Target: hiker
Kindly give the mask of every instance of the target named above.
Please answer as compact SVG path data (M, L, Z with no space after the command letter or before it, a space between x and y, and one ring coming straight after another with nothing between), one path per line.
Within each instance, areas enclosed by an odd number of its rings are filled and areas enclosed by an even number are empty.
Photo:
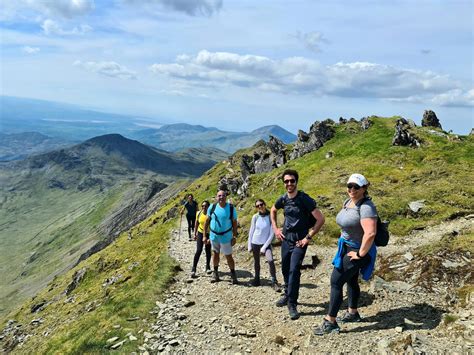
M273 258L271 243L274 237L274 233L271 224L270 214L263 199L256 199L255 206L258 212L252 217L248 240L248 251L253 253L254 261L254 266L255 272L253 281L251 282L252 286L260 286L260 255L265 255L267 261L269 265L271 280L271 286L275 291L280 292L281 290L277 282L275 264Z
M294 170L288 169L283 172L281 177L287 191L283 196L279 197L271 209L271 216L272 226L276 237L282 241L281 252L281 257L282 271L284 278L284 296L275 304L279 307L288 306L290 318L294 320L299 318L299 314L297 310L297 303L299 292L301 272L301 266L309 243L315 234L319 232L325 220L323 215L317 207L315 200L302 191L298 191L297 187L299 174ZM284 221L283 228L279 228L277 222L277 210L283 208L285 217Z
M201 205L201 211L197 212L196 219L195 223L197 226L194 239L197 241L196 250L194 257L192 269L191 274L191 278L195 278L197 266L199 259L204 247L206 256L206 274L210 275L212 272L210 267L211 253L211 246L208 240L205 244L203 241L203 233L206 222L208 217L207 214L208 208L210 204L208 201L203 201Z
M187 195L187 200L184 204L181 210L181 217L183 214L185 209L186 211L186 217L188 225L188 233L189 241L193 241L191 232L192 233L194 233L195 227L195 220L198 207L197 203L194 199L192 194Z
M336 222L341 227L341 236L338 242L338 250L333 260L334 267L331 278L331 287L329 309L323 321L322 325L314 329L314 334L321 335L334 332L338 333L340 329L336 317L343 300L343 287L347 282L348 308L344 315L338 319L341 323L352 322L359 322L361 318L357 310L360 293L358 278L360 272L364 280L368 280L374 269L376 253L376 247L374 241L377 225L377 211L375 206L368 195L369 181L361 174L352 174L347 181L347 193L349 197L344 203L343 207L337 215Z
M233 205L226 202L227 194L225 190L219 190L217 194L217 202L213 204L209 207L208 218L207 218L203 232L203 243L207 243L208 230L210 226L209 238L211 242L211 246L213 251L213 264L214 268L211 282L216 282L220 281L218 270L221 252L225 255L231 274L232 284L238 284L238 282L235 270L235 263L232 254L232 248L236 241L237 233L237 214Z

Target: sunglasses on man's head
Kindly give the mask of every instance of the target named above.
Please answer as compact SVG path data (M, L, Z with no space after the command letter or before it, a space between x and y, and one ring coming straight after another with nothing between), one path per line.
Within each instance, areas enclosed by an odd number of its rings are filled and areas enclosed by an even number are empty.
M262 203L257 204L256 205L255 204L256 208L262 207L265 205Z
M294 179L287 179L283 181L285 185L286 184L293 184L297 181Z
M347 189L352 189L352 188L356 190L358 190L362 187L356 184L347 184Z

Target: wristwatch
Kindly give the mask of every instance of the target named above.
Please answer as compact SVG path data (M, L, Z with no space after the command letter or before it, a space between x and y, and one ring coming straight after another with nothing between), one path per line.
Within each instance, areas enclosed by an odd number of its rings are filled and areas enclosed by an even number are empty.
M305 238L308 240L312 240L312 237L308 234Z

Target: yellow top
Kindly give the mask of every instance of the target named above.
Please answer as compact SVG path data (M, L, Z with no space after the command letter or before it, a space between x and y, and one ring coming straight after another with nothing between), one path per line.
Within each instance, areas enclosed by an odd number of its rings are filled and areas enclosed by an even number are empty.
M202 211L198 211L196 215L196 220L198 227L198 232L203 233L205 224L208 218L206 214L201 210ZM208 231L209 233L209 230Z

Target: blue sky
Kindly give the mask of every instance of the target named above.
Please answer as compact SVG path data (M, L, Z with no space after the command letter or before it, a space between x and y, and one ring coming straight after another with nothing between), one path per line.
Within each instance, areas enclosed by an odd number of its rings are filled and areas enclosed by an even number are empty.
M151 117L162 123L185 122L238 131L248 131L264 125L277 124L293 132L300 128L307 130L315 120L360 117L374 114L386 116L399 115L420 122L424 109L431 109L436 112L445 130L468 134L474 125L473 32L473 0L439 1L435 0L401 1L233 0L3 0L0 4L1 58L1 94L65 102L104 111Z

